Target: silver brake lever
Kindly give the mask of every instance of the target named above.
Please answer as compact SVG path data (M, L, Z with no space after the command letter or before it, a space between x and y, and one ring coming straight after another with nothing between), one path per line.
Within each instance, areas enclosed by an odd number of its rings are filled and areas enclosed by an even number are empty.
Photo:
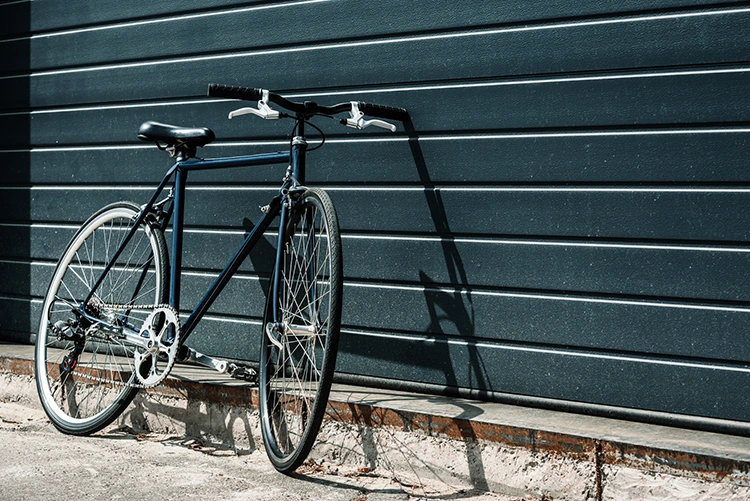
M280 112L274 110L267 104L269 99L269 91L264 89L262 91L262 98L258 102L258 108L246 107L235 110L229 113L228 118L231 119L235 117L247 114L253 114L264 119L276 119L280 118Z
M352 100L351 104L352 108L350 112L351 118L345 120L345 125L352 128L363 129L372 125L386 129L392 132L396 132L396 127L395 125L385 121L377 119L367 120L364 119L364 113L359 110L358 102Z
M385 121L377 119L367 120L361 119L360 118L358 128L363 129L371 125L389 130L394 133L397 129L395 125Z

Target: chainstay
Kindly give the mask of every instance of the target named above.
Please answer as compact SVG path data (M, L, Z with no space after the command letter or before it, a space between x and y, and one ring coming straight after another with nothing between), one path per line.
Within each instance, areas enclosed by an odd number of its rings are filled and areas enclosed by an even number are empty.
M135 368L133 365L133 373L130 381L127 382L98 377L93 375L75 371L75 375L89 380L112 385L140 389L144 389L156 386L160 383L152 385L146 385L136 382L138 378L135 373ZM179 314L172 306L167 304L147 305L111 304L102 303L102 306L110 310L133 310L144 311L155 310L161 308L170 309L174 314L179 321ZM177 330L175 338L178 339L181 332L181 327L178 322ZM173 363L169 368L169 372L173 366ZM133 357L125 357L129 359Z

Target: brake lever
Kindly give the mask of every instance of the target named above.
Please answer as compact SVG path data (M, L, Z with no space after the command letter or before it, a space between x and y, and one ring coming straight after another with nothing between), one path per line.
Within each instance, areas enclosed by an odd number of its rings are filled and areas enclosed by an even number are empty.
M245 107L235 110L229 113L228 118L231 119L235 117L247 114L253 114L264 119L277 119L281 116L280 112L272 109L267 103L269 99L269 91L264 89L262 92L262 98L258 102L258 108Z
M351 118L340 121L346 126L359 129L363 129L372 125L389 130L394 133L397 130L395 125L385 121L377 119L367 120L364 119L364 113L359 110L358 102L352 100L351 104L352 108L350 112Z
M363 129L371 125L389 130L392 132L395 132L397 128L395 125L385 121L377 119L368 120L360 119L358 124L358 128Z

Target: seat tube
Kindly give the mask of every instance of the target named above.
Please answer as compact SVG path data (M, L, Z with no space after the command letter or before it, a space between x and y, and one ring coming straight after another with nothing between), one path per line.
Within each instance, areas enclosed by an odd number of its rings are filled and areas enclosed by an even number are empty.
M184 217L184 202L185 188L188 172L178 167L176 170L174 189L174 205L172 231L172 249L170 272L170 286L169 305L179 311L180 301L180 285L182 258L182 244Z

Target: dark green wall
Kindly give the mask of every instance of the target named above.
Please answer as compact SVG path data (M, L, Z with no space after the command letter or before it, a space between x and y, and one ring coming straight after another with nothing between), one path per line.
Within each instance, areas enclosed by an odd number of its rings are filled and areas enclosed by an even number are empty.
M170 163L168 157L136 139L137 127L145 120L212 127L220 140L203 151L207 157L282 149L290 124L245 118L228 121L225 116L238 103L204 98L207 82L270 88L298 99L313 99L326 104L355 99L409 108L414 124L393 134L353 131L322 121L328 145L310 155L308 182L328 189L338 207L344 239L346 284L339 373L489 392L512 399L512 395L750 422L750 373L748 270L750 266L749 88L750 8L745 2L679 1L416 1L410 0L289 2L187 1L174 13L174 2L71 1L0 3L2 66L0 70L0 160L4 174L0 194L0 340L33 341L40 302L55 261L76 226L99 206L121 199L143 202ZM276 167L191 175L188 204L183 306L193 305L241 240L283 173ZM267 242L257 250L192 339L196 347L212 354L252 359L256 356L263 286L273 251Z

